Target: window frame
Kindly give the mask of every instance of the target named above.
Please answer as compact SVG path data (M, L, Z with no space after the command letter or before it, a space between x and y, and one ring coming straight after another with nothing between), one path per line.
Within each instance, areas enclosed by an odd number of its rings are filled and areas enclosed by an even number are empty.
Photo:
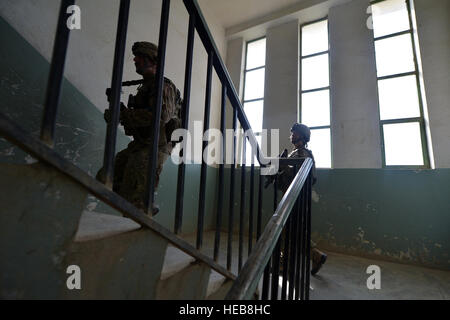
M302 119L302 95L306 93L316 92L320 91L329 90L329 111L330 121L329 125L323 126L319 126L309 127L312 133L313 130L328 129L330 130L330 167L318 167L317 169L333 169L333 134L331 128L332 118L331 85L331 69L330 50L331 52L330 43L330 39L329 24L327 21L328 46L328 50L314 53L303 56L302 51L302 39L303 35L302 28L306 26L320 22L329 20L328 15L325 16L325 17L304 23L300 25L299 57L299 66L300 72L298 72L299 84L299 95L298 118L298 122L301 123ZM302 60L305 59L314 57L318 56L328 54L328 70L329 82L328 86L306 90L302 90Z
M379 77L377 73L377 100L379 120L381 149L382 163L382 167L388 169L431 169L428 148L428 143L426 135L425 121L422 95L420 81L419 67L417 55L417 47L415 42L410 0L404 0L406 5L408 15L409 29L395 32L378 37L373 36L374 49L375 47L376 41L393 38L407 34L410 34L412 49L413 53L414 71L392 74ZM380 109L379 88L378 84L380 80L399 78L408 76L415 75L417 94L418 92L418 101L420 113L420 117L415 117L381 120ZM411 122L417 122L419 123L422 148L422 153L423 165L386 165L386 157L384 131L383 125L388 124L396 124L409 123ZM386 0L374 0L370 2L370 6L381 2L388 1ZM375 65L376 63L376 55L375 57Z
M243 73L244 73L243 78L242 102L242 108L245 113L245 103L249 103L258 101L262 101L263 105L263 110L262 119L264 116L264 106L265 92L263 93L263 97L254 99L245 100L245 91L247 82L247 73L253 71L257 70L264 69L264 74L266 67L266 60L263 66L255 67L256 68L247 69L247 65L248 45L253 42L259 41L263 39L266 39L266 35L250 40L246 41L244 60L245 58ZM241 165L246 166L250 166L252 165L259 166L258 161L254 161L254 157L251 157L252 161L247 164L246 161L246 150L247 142L251 143L245 138L245 142L242 142L242 146L240 147L241 155ZM253 131L255 137L262 137L262 132L257 132ZM264 84L264 92L265 90L265 82ZM245 136L243 132L244 138Z

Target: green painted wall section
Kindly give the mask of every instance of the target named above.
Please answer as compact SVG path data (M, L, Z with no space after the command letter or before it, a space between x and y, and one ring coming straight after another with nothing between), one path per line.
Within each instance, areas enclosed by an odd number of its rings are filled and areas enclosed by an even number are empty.
M321 249L373 258L420 265L443 269L450 269L450 201L447 194L450 189L450 169L424 170L360 169L317 169L318 182L313 186L312 203L312 236ZM233 232L239 233L241 172L239 168L236 173ZM273 201L274 197L273 186L263 190L263 226L273 214ZM247 167L246 172L246 184L244 226L244 234L248 234L250 193L249 192L250 175ZM222 231L227 230L229 214L229 195L226 194ZM258 170L255 170L255 184L254 231L256 229ZM230 190L230 170L228 167L225 171L225 190ZM278 202L282 198L282 194L278 192Z
M326 170L318 170L318 183L314 188L312 212L313 210L313 236L324 249L403 262L430 266L450 270L450 203L448 190L450 190L450 169L422 170L359 169L340 169Z
M5 45L0 46L0 112L14 121L25 130L38 137L40 133L45 93L49 70L49 63L4 20L0 17L0 37ZM62 156L90 174L94 176L102 164L104 149L104 142L106 135L106 126L101 112L88 100L68 81L64 78L60 105L57 115L55 133L55 150ZM1 138L0 143L0 162L28 163L32 160L27 155ZM116 147L119 151L125 147L130 139L119 132ZM98 89L104 92L104 87Z

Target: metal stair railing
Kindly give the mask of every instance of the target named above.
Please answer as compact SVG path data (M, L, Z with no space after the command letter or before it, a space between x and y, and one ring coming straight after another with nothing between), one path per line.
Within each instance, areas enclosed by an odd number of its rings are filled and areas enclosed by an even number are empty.
M283 266L281 296L282 300L298 298L305 299L309 298L309 249L311 224L311 206L310 202L311 188L311 170L313 163L311 158L302 159L303 163L289 187L278 205L274 202L276 209L274 214L269 221L255 247L226 297L231 300L251 299L262 276L263 276L262 298L267 300L269 291L269 277L271 277L271 300L277 300L279 296L279 276L281 252L283 252ZM284 232L284 242L283 251L281 249L281 233ZM300 246L295 245L299 239ZM276 182L275 185L275 196L276 200Z
M233 161L230 172L229 212L226 268L218 265L221 223L225 198L223 161L219 166L219 190L216 221L216 230L213 259L202 254L205 208L206 174L207 163L202 158L197 225L197 239L195 248L176 236L182 229L184 188L185 184L185 164L181 163L178 168L175 221L173 233L155 222L144 213L151 214L155 184L159 134L159 119L161 114L166 46L169 21L170 0L162 0L162 4L158 48L158 59L156 75L157 93L152 139L149 151L150 157L148 172L148 181L145 213L141 211L112 191L115 148L120 111L120 94L122 86L129 83L122 83L125 47L130 6L130 0L121 0L117 28L109 110L111 115L111 121L107 128L103 164L105 185L99 182L60 156L53 150L54 132L70 32L66 26L66 8L74 4L75 0L61 0L61 4L50 69L40 140L32 137L0 113L0 134L38 159L54 167L100 199L118 210L126 216L158 233L180 249L208 265L213 269L233 281L237 277L231 272L234 213L234 198L237 137L233 136ZM291 245L291 250L286 251L295 258L295 266L290 268L299 272L289 273L289 283L302 284L302 293L295 287L296 297L292 285L289 291L289 298L308 298L309 285L305 287L309 280L309 273L304 273L309 267L310 199L311 195L310 176L304 183L304 177L308 176L312 161L303 159L279 159L281 164L297 165L304 164L277 208L277 187L275 182L274 189L274 214L270 223L281 214L282 219L278 223L275 234L276 238L267 239L267 234L273 231L267 226L262 234L262 175L259 176L256 238L261 238L253 249L253 241L254 179L255 167L252 158L250 188L249 241L248 245L249 253L256 252L249 257L258 256L257 260L265 263L269 254L273 256L264 273L262 298L267 298L267 285L270 273L277 271L281 249L278 237L285 222L287 227L284 234L290 233L289 240L299 245ZM196 0L183 0L189 19L182 115L182 127L187 130L189 115L194 39L196 30L208 55L205 102L204 125L204 132L209 129L211 102L212 72L215 71L222 85L220 129L224 138L227 98L233 109L233 129L236 133L238 122L246 134L243 138L244 146L247 138L251 144L252 150L262 167L271 161L263 156L245 114L238 95L220 55ZM239 246L238 271L246 271L250 262L244 264L243 249L244 216L246 207L245 190L245 162L241 167L241 200L239 223ZM236 298L249 297L247 288L244 295L236 294ZM225 142L223 140L221 154L223 159L225 154ZM289 215L292 208L303 215ZM277 279L272 275L272 289ZM232 292L241 292L236 288L236 283ZM260 258L261 248L265 250ZM255 285L251 279L251 288ZM235 294L230 292L229 298ZM259 268L256 276L260 275Z

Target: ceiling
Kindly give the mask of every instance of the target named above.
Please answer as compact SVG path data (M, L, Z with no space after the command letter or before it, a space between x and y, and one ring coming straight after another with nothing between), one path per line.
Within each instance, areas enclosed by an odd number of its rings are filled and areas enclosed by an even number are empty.
M238 25L248 21L263 17L269 14L305 1L306 0L199 0L200 7L208 7L208 11L213 14L222 27L226 29L230 27Z

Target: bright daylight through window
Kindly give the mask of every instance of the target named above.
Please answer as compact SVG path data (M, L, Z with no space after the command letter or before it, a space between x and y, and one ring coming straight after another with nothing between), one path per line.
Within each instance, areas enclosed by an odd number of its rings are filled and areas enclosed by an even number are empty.
M412 16L409 0L384 0L382 1L373 1L371 6L372 10L377 72L380 116L380 123L382 135L383 153L383 162L385 166L402 166L429 167L426 147L425 128L419 78L417 57L415 52L412 25Z
M307 147L312 150L317 167L326 168L331 168L331 139L330 116L330 94L329 71L329 51L328 28L328 20L324 19L317 22L306 24L301 27L301 81L300 104L300 121L311 128L311 137Z
M261 136L263 120L264 92L265 68L266 44L266 39L264 38L263 38L247 42L244 81L244 94L243 105L245 113L249 121L251 127L256 137L258 144L261 145ZM246 155L245 161L246 165L250 165L252 161L251 157L252 151L250 144L247 139L245 151ZM253 162L256 166L259 165L254 156Z

